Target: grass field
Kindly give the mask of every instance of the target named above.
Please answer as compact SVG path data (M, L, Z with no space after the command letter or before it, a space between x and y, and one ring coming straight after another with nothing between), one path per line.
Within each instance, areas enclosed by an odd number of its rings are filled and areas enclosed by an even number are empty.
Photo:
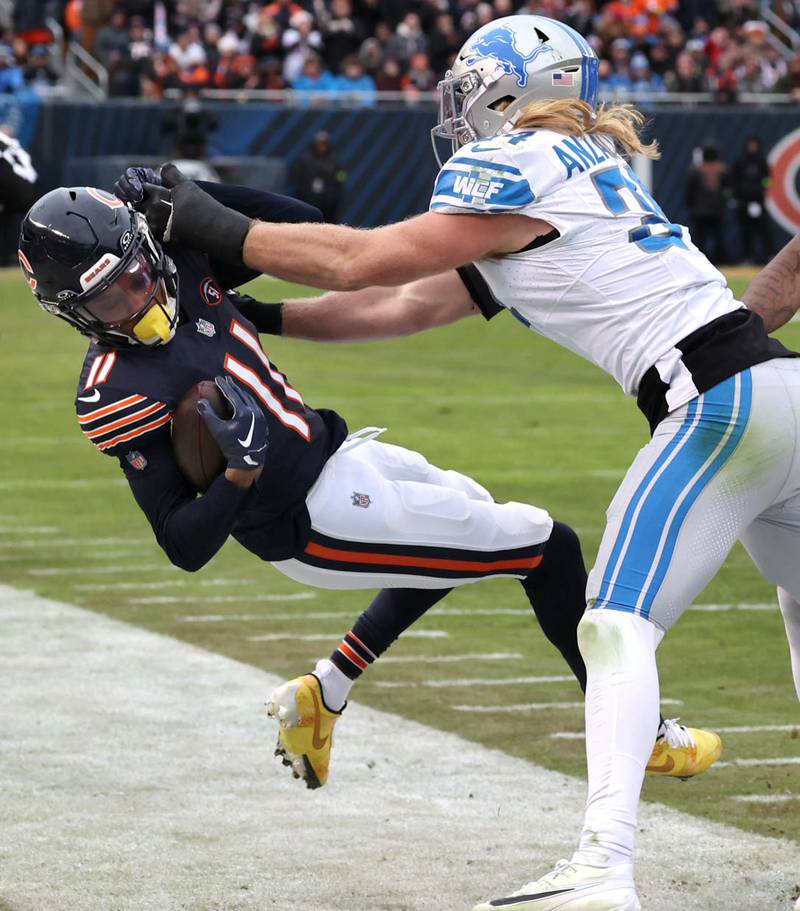
M17 273L0 273L4 317L0 334L6 428L0 453L0 577L3 581L155 630L283 675L296 675L330 650L369 600L364 593L322 592L297 586L231 542L205 570L190 576L173 569L157 547L114 462L91 448L77 429L71 401L86 344L67 326L41 313ZM390 426L384 439L422 451L431 461L469 473L491 489L497 498L534 502L579 529L589 563L598 547L606 505L635 452L647 439L647 426L633 404L599 371L532 334L504 315L487 325L480 318L412 339L371 345L324 347L270 338L268 351L310 403L339 409L353 429L372 423ZM353 698L569 773L584 773L583 741L554 735L582 731L580 692L574 682L500 683L517 677L565 674L561 660L542 638L517 583L501 580L459 589L413 629L435 635L406 637L359 682ZM659 650L663 697L683 702L664 710L697 725L729 727L769 726L784 730L726 733L726 764L691 782L647 781L644 797L749 830L800 840L800 765L779 762L800 757L800 711L793 692L781 620L777 610L689 611ZM759 605L773 602L775 593L760 579L740 546L699 601L705 605ZM286 289L264 278L254 288L265 299L274 299ZM508 711L510 705L562 702L569 706ZM788 344L800 346L800 328L791 325L783 333ZM465 679L485 679L485 685L430 686ZM412 656L456 659L445 662L402 661ZM742 801L736 797L776 795L782 800ZM273 732L265 720L264 750L271 748ZM731 277L740 293L746 276Z

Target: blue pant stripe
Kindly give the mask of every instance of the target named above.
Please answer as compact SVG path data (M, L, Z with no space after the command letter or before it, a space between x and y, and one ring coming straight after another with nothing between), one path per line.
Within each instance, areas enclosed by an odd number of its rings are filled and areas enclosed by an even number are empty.
M745 432L750 415L752 398L752 380L750 369L731 379L738 382L740 389L740 397L737 411L731 418L732 430L724 446L693 486L673 518L659 563L643 600L641 612L643 617L648 617L654 600L660 589L672 559L681 527L692 506L705 488L722 468L738 446Z
M686 417L680 429L666 447L643 478L630 500L605 571L597 600L597 604L605 599L610 582L614 575L627 535L630 526L640 501L653 478L667 461L680 443L693 424L698 406L697 398L689 403Z
M699 419L687 436L685 443L675 457L660 475L644 499L631 535L629 546L620 566L616 579L606 599L608 608L636 612L641 594L648 584L648 578L656 558L661 537L675 504L684 493L697 471L714 453L720 441L721 433L727 430L730 423L734 397L734 382L732 378L719 385L714 391L699 398ZM721 422L722 432L714 431L715 419Z

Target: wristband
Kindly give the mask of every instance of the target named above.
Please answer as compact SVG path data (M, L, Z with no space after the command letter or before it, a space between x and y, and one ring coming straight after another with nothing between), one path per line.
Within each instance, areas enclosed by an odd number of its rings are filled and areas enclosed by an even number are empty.
M172 191L173 210L169 230L169 241L204 252L211 257L232 265L243 266L243 248L245 239L253 223L252 219L219 203L192 182L187 181L177 185Z
M263 303L247 295L236 292L229 292L229 297L245 318L249 320L259 332L278 336L282 335L283 327L283 303Z

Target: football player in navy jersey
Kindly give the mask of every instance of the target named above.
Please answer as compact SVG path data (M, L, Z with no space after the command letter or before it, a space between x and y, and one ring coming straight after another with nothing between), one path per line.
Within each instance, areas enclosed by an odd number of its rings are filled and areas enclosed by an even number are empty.
M280 686L270 697L267 708L280 722L278 753L311 788L326 783L332 732L354 680L409 626L453 587L496 575L519 579L548 638L559 648L583 688L586 677L575 634L583 610L586 575L579 543L572 529L535 507L519 503L499 504L472 478L430 465L420 454L375 440L376 429L349 435L344 419L331 410L310 408L261 348L257 329L270 329L276 309L227 290L248 281L255 273L242 266L232 267L175 245L156 243L147 220L119 197L135 200L159 176L132 168L117 186L117 196L92 188L58 188L40 199L26 216L20 238L19 263L40 305L91 338L75 400L80 428L100 451L116 457L162 548L174 564L191 572L204 566L232 534L247 549L294 579L325 588L382 588L333 653L310 673ZM226 420L204 399L197 407L226 458L227 468L199 498L176 466L170 435L171 414L190 388L213 375L234 414ZM719 738L696 730L690 747L677 724L666 722L655 751L654 771L679 769L683 777L702 771L719 755ZM252 218L295 222L320 220L316 210L283 196L204 183L204 189L222 203Z

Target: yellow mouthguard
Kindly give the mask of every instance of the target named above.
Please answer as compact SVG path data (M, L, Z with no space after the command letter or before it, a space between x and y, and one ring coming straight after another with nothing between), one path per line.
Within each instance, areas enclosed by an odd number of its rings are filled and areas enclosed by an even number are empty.
M169 341L174 335L174 327L170 325L170 320L162 307L154 304L133 327L133 333L137 338L146 343L153 343L159 340L164 343Z

